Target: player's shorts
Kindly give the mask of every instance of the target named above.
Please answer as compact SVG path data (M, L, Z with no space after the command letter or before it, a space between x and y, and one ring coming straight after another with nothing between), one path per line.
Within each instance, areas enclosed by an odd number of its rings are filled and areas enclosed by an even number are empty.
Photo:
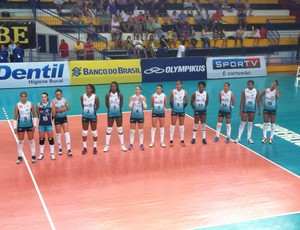
M206 112L206 110L195 110L194 112L194 116L199 116L208 114Z
M110 119L115 119L120 118L123 116L121 115L111 115L107 114L107 117Z
M31 127L19 127L17 128L17 132L32 132L33 130L33 126L29 126Z
M41 125L38 126L38 131L41 132L52 132L53 130L53 129L52 125L47 126Z
M130 123L144 123L144 118L130 118Z
M90 123L94 123L97 122L97 117L94 118L90 118L82 117L82 122Z
M243 110L242 113L244 113L251 114L256 112L254 111L249 111Z
M57 117L59 118L54 118L54 121L55 125L61 125L65 123L68 123L67 117Z
M171 116L185 117L185 112L177 112L171 111Z
M231 118L231 112L227 112L219 110L218 115L218 117L222 117Z
M276 115L276 110L270 110L264 109L263 113L265 114L272 115Z
M165 117L165 113L159 114L156 113L152 113L152 117L155 118L164 118Z

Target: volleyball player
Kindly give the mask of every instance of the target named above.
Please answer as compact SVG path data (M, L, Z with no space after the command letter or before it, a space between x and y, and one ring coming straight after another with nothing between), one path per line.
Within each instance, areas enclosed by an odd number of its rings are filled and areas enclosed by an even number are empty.
M93 141L93 154L97 154L97 140L98 136L97 129L97 116L96 112L99 108L100 104L98 96L96 96L95 92L96 94L95 86L91 84L87 84L89 85L86 85L86 93L81 96L80 99L82 107L82 129L83 148L82 153L83 155L87 153L87 139L89 123L92 131Z
M184 129L185 111L188 101L188 96L186 92L182 87L182 81L178 80L177 82L176 80L176 89L173 89L170 94L171 117L170 134L170 146L173 147L173 140L176 122L178 117L179 122L179 126L181 145L185 147L184 138Z
M107 115L107 127L108 125L106 132L106 144L103 150L105 152L109 151L109 146L111 135L113 128L114 121L116 121L117 129L120 141L122 151L126 152L127 150L124 144L124 137L122 125L122 120L123 122L122 116L123 96L121 93L117 82L112 82L110 85L110 89L108 93L106 94L105 99L106 106L108 110Z
M18 138L18 143L17 147L18 151L18 158L16 162L17 164L21 163L23 159L22 155L23 147L25 133L26 131L27 135L30 146L32 158L32 163L36 163L36 156L35 149L34 134L36 123L35 112L33 103L29 101L27 101L27 93L25 92L21 92L20 95L20 102L17 103L14 110L14 121L13 123L14 131Z
M165 129L164 131L165 117L165 108L167 105L167 98L165 94L163 92L163 86L161 85L157 85L156 88L156 93L154 93L151 97L150 102L152 110L152 119L151 138L151 142L149 145L150 149L154 146L155 134L156 130L157 122L159 122L160 130L160 141L161 147L165 148L166 146L164 143L164 135Z
M51 101L54 106L56 113L54 120L56 132L56 139L58 147L58 155L62 155L61 133L61 129L63 129L64 134L67 148L68 156L72 156L71 147L71 143L69 129L67 117L66 112L70 110L70 109L69 105L67 101L62 95L62 90L58 88L55 92L55 96L57 96Z
M224 88L219 94L219 98L220 106L218 114L218 121L216 129L216 135L213 141L216 142L219 140L219 137L224 117L226 118L226 138L225 143L229 143L230 142L231 128L231 123L230 125L231 119L231 113L233 108L235 104L235 99L234 95L230 90L230 83L226 82L224 84Z
M39 132L39 140L40 154L38 158L38 160L42 160L44 156L44 146L46 135L47 134L48 141L50 146L50 158L53 160L57 159L56 158L54 154L54 146L53 131L52 118L55 117L56 113L55 109L51 101L50 103L49 100L48 93L44 92L41 95L41 102L40 102L36 105L36 109L39 120L39 124L38 128Z
M261 102L264 95L264 101L263 105L264 109L263 114L263 123L264 121L263 128L263 134L262 143L266 143L267 141L267 128L269 119L270 119L271 125L271 132L269 142L269 144L272 144L275 131L276 114L277 106L277 101L280 97L280 93L278 89L277 90L278 85L278 81L276 80L274 81L273 81L270 87L262 91L261 95L260 93Z
M144 129L143 131L144 123L144 114L143 110L147 108L146 99L141 93L142 89L141 86L136 86L135 91L135 95L134 95L130 97L129 108L131 109L130 122L130 144L128 148L128 150L132 150L133 148L134 137L135 135L136 124L138 124L138 130L139 138L140 150L144 150L143 142L144 136Z
M196 135L199 124L199 120L201 122L202 138L202 142L203 144L207 144L206 137L206 108L208 104L209 100L209 96L207 92L203 90L206 88L206 83L202 81L201 80L198 84L198 90L194 93L193 94L191 98L190 104L194 111L194 122L192 138L191 143L195 145L196 139Z
M239 128L238 135L237 139L235 139L234 143L238 143L241 141L241 137L245 126L248 119L247 135L247 139L248 143L252 144L254 143L251 137L252 133L253 123L253 121L255 117L256 109L258 110L258 114L260 117L260 105L259 92L258 90L254 88L254 81L250 79L247 83L247 88L243 90L241 94L240 109L240 114L241 120Z

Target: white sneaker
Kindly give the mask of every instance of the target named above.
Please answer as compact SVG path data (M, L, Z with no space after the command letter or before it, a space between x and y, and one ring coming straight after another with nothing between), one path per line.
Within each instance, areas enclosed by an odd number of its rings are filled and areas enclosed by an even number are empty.
M110 147L106 145L103 150L103 152L108 152L109 148Z
M126 150L128 149L124 146L126 145L121 145L121 150L124 152L128 151Z
M240 143L241 139L240 141L240 138L236 138L234 141L234 143Z
M164 148L166 147L165 143L161 142L161 147Z
M153 148L154 147L154 143L152 141L149 145L150 148Z
M42 153L38 156L38 160L42 160L44 156Z
M50 156L51 160L55 160L56 158L53 152Z
M249 144L253 144L255 142L250 138L247 139L247 140Z
M62 155L63 153L61 148L60 150L59 148L58 155Z

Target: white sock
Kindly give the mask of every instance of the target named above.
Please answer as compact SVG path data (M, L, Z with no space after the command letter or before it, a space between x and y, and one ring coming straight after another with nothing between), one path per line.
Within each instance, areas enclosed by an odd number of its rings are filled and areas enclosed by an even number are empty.
M246 122L242 121L240 123L238 134L238 139L241 139L242 133L243 133Z
M83 141L83 147L86 148L87 148L87 141Z
M42 146L40 143L39 147L41 155L42 154L44 154L44 143Z
M248 127L247 134L247 138L250 139L252 135L253 122L249 122L248 120Z
M70 148L71 150L71 141L70 134L71 133L67 132L63 135L65 135L65 139L68 151Z
M133 144L135 135L135 129L130 129L130 144L134 145Z
M106 134L106 146L109 146L111 136L112 130L114 128L110 127L107 127Z
M152 127L151 130L151 143L154 143L155 137L156 128Z
M118 133L119 138L121 146L122 145L124 145L124 139L123 128L121 127L117 127Z
M97 141L93 141L93 147L96 148L97 148Z
M161 127L160 130L160 142L163 143L164 141L165 128L163 127Z
M29 140L30 147L31 151L31 155L34 156L36 155L35 150L35 144L34 140Z
M267 128L268 124L266 123L264 123L263 126L263 137L266 138L267 138Z
M223 124L218 122L217 124L216 131L216 137L220 138L219 137L220 133L222 125Z
M184 126L182 125L183 126L179 126L180 136L180 140L184 140Z
M144 134L144 130L142 129L138 129L139 137L139 144L142 145L143 144Z
M175 126L174 125L170 125L170 140L173 141L174 134L175 128Z
M202 132L202 138L205 139L206 139L206 125L207 124L203 123L201 125L202 130L201 128Z
M17 148L18 150L18 157L22 157L22 153L24 140L20 140L19 139Z
M273 124L271 124L271 131L270 138L273 138L274 137L275 129L275 123Z
M196 139L197 130L199 125L200 124L194 124L193 128L193 132L192 137L194 139Z
M53 154L54 154L54 145L50 145L50 153Z
M231 124L226 124L226 132L227 138L230 138L231 134Z
M56 139L58 147L58 149L62 149L61 140L61 133L56 133Z

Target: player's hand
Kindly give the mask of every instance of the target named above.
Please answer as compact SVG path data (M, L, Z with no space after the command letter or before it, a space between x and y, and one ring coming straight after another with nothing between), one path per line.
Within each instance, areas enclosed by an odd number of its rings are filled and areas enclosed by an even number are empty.
M139 99L142 103L144 100L144 98L140 97Z
M17 129L14 129L14 132L17 136L18 132Z

